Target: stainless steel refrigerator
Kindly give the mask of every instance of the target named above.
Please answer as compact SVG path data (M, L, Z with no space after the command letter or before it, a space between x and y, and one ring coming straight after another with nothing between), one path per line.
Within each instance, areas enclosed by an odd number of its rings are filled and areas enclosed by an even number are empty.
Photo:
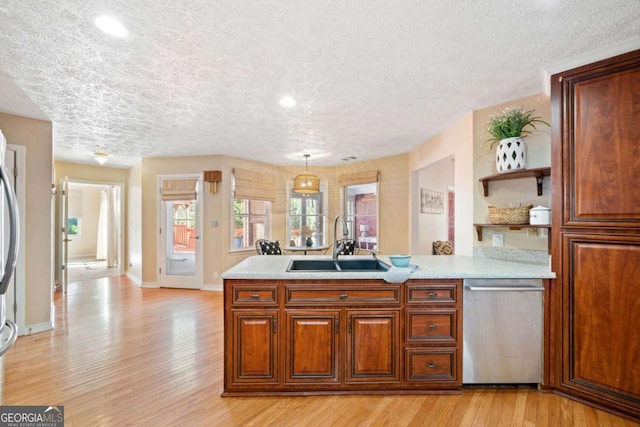
M19 230L17 202L14 189L11 184L11 180L5 167L6 141L0 129L0 184L2 188L0 192L0 222L1 226L0 251L0 354L1 357L16 340L18 332L16 324L7 317L5 296L11 285L11 280L15 270L18 252Z

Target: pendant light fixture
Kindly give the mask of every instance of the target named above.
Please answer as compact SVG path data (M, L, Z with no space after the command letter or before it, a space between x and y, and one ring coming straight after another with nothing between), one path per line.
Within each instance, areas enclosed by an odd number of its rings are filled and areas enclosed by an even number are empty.
M293 191L297 193L305 194L309 194L318 193L320 188L320 181L318 177L312 174L309 174L307 170L308 166L308 159L310 156L310 154L304 154L305 160L305 173L297 175L294 179L293 187Z

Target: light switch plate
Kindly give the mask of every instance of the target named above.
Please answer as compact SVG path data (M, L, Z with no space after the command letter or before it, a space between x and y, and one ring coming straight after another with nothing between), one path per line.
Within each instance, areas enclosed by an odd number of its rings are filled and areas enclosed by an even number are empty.
M495 233L497 234L493 234L493 246L496 247L503 247L504 245L504 238L503 234L499 233Z

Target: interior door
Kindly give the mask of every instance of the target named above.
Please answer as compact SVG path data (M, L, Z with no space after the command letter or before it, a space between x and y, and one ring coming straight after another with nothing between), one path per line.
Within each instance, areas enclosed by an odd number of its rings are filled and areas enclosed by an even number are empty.
M195 179L196 190L193 195L185 195L177 200L174 196L171 200L160 200L159 254L159 283L161 287L196 289L202 289L202 279L201 242L200 238L201 232L201 204L199 200L200 196L198 189L202 187L202 180L198 177L161 178L161 189L163 180L177 181Z

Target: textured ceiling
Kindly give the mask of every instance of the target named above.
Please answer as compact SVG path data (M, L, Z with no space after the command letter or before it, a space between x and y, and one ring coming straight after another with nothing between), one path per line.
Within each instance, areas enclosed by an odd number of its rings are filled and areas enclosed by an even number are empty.
M434 1L346 0L342 1L258 0L3 0L0 4L0 112L50 120L54 125L54 158L74 162L93 162L91 153L102 150L110 154L109 166L128 167L143 157L221 154L280 164L304 164L302 153L311 153L310 165L336 165L349 155L364 160L408 152L472 110L541 92L544 88L544 70L559 62L610 46L637 40L640 35L640 0L518 0ZM92 20L102 13L119 18L131 33L124 39L116 39L99 32ZM282 108L277 101L285 94L292 95L299 104L293 109Z

